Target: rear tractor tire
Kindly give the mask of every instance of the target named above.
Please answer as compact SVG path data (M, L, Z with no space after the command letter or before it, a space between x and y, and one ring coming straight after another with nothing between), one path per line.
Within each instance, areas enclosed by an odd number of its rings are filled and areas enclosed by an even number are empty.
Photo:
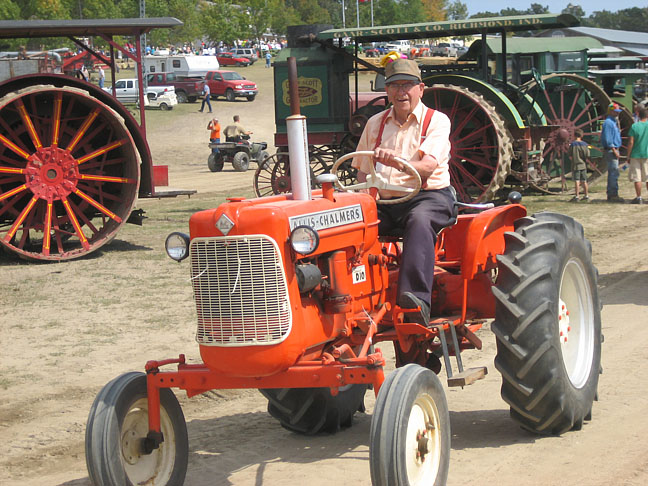
M367 387L366 385L349 385L340 389L337 395L333 396L328 388L297 388L275 389L261 389L260 391L268 400L268 412L286 429L303 435L313 435L321 432L330 433L335 433L344 428L350 427L356 410L364 412L364 397Z
M161 429L164 439L153 452L147 453L143 450L143 442L148 433L148 408L146 375L138 372L130 372L116 378L107 384L98 394L91 408L86 429L85 444L86 462L90 479L94 485L113 486L133 486L144 484L161 486L182 485L186 474L188 461L188 439L185 419L177 399L170 389L160 389L160 415Z
M568 216L546 212L516 220L516 230L505 234L506 249L498 258L498 279L493 290L496 300L496 318L492 325L497 341L497 353L495 365L502 375L501 397L509 404L511 417L528 430L536 433L557 435L582 426L583 420L588 420L597 389L601 358L601 327L600 304L597 292L597 272L591 261L591 246L584 236L582 226Z
M446 484L449 467L451 435L449 413L447 403L442 385L435 373L416 364L409 364L392 372L382 385L376 402L370 430L370 471L373 486L442 486Z

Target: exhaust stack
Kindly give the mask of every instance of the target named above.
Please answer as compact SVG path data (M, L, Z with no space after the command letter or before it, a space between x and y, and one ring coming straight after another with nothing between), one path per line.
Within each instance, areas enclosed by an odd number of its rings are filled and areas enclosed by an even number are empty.
M299 91L297 74L296 57L288 57L287 61L290 103L291 115L286 119L291 182L293 199L298 200L310 200L312 195L311 192L311 186L307 136L306 117L300 114Z

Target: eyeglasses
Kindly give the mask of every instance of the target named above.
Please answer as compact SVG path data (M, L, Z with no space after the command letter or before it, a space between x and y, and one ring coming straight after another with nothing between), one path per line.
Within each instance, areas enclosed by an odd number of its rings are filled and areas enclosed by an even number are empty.
M392 83L387 84L387 87L395 91L402 91L406 92L410 90L415 86L419 86L419 83L411 82L408 82L400 84Z

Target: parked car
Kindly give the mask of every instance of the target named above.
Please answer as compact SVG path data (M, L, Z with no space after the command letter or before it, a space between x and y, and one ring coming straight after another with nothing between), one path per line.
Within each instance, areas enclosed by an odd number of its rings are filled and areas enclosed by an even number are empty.
M237 72L233 71L217 70L219 71L211 71L207 73L205 80L210 88L211 98L216 99L220 96L224 96L229 101L233 101L238 97L244 97L249 101L253 101L258 93L258 89L256 83L247 80Z
M459 46L461 47L457 47L457 57L460 57L464 55L464 54L468 52L468 47L464 46Z
M161 86L173 86L179 103L194 102L201 96L205 82L202 77L196 77L182 76L174 73L160 72L158 73L151 73L147 75L147 83L148 87Z
M453 46L449 43L440 43L432 47L431 52L432 56L453 57L457 57L457 47Z
M118 100L123 103L137 103L139 94L138 87L138 83L136 78L126 78L115 81L115 95ZM175 99L175 90L173 86L151 86L147 89L147 93L155 93L159 94L164 92L173 93ZM112 87L104 87L103 90L112 95Z
M242 66L246 67L253 63L251 60L245 57L240 57L229 52L225 52L227 53L222 53L217 55L217 60L221 66L227 66L231 65L236 66Z
M234 56L246 58L250 60L252 64L259 59L256 49L248 48L235 48L230 50L230 51Z

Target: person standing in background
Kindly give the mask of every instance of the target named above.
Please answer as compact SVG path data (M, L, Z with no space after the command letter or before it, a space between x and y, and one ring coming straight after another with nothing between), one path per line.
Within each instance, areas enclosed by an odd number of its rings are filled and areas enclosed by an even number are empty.
M102 88L104 87L105 77L105 73L102 67L100 65L99 68L99 72L98 70L99 78L99 87Z
M623 198L619 197L618 191L619 164L621 141L621 134L618 119L619 114L622 110L617 103L613 102L608 106L607 117L604 121L600 138L600 142L603 150L603 160L607 166L607 202L624 202Z
M203 97L202 104L200 109L199 112L203 112L206 103L209 108L209 113L212 113L212 109L210 101L210 88L207 82L205 82L203 88L203 93L202 91Z
M213 118L207 125L207 129L211 131L210 136L210 143L220 143L221 126L217 118ZM212 153L217 153L219 152L218 148L212 148Z
M648 109L644 107L640 107L636 112L640 121L634 123L631 127L629 133L628 151L630 159L629 180L634 183L636 197L632 201L633 204L642 204L643 202L641 195L642 187L642 182L646 184L648 190Z
M575 195L571 200L571 202L578 202L579 198L581 182L583 183L584 195L580 200L589 202L586 161L590 158L590 151L586 142L582 141L582 138L584 134L581 129L575 129L575 141L570 144L569 151L572 162L572 174L575 185Z

